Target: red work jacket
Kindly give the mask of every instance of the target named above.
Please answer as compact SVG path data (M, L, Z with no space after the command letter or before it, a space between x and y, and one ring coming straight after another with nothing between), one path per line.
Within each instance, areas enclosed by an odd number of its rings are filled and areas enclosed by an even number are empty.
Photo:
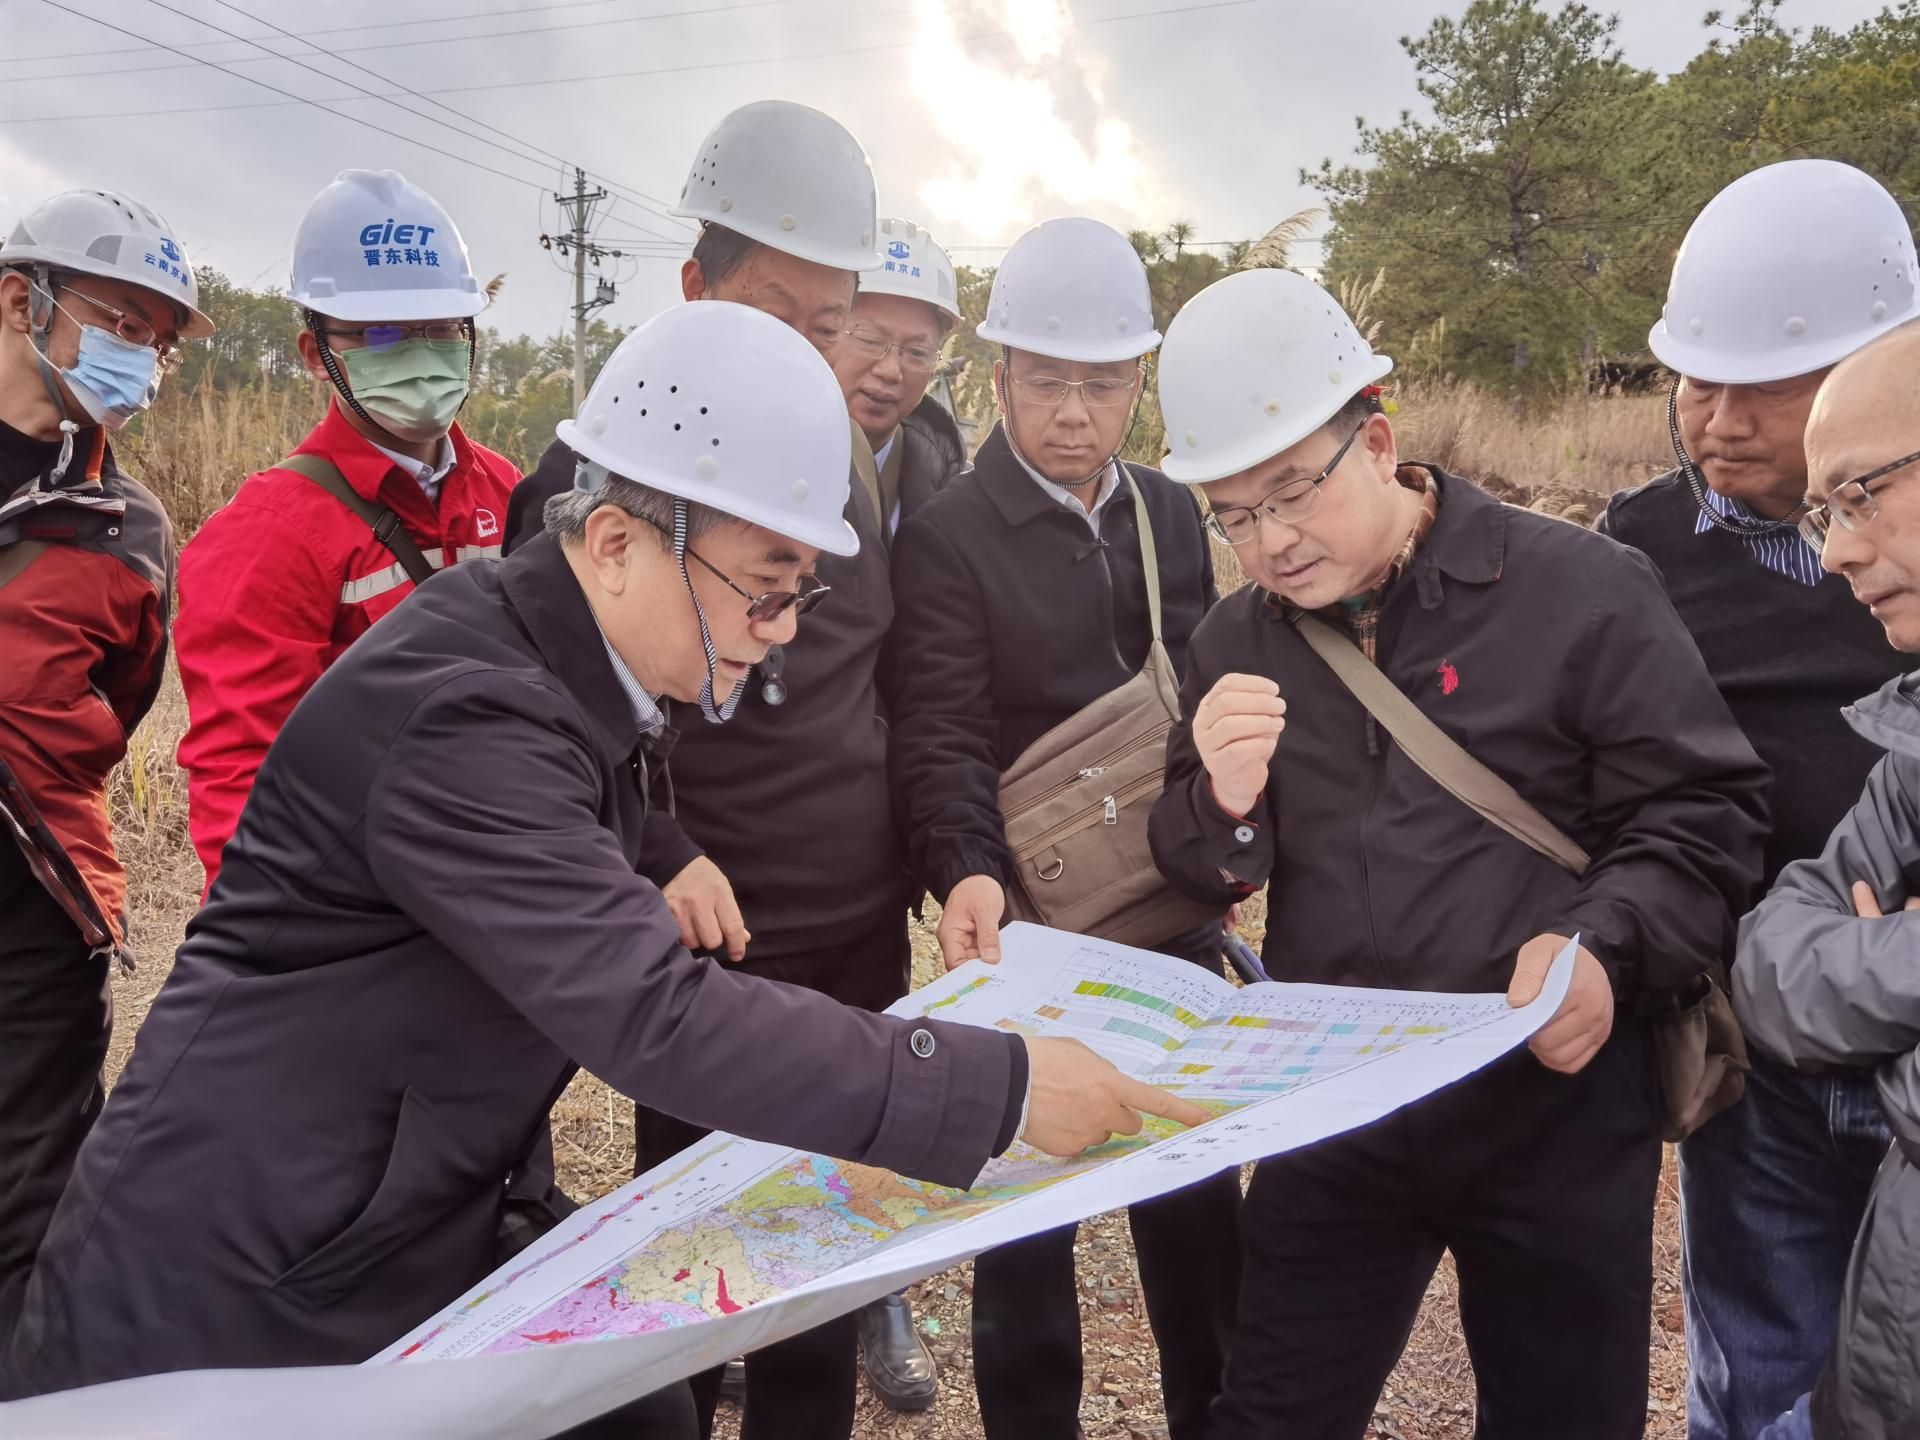
M211 890L225 844L234 832L258 767L293 707L352 642L403 601L413 588L402 567L363 521L315 483L290 471L273 468L252 475L186 546L181 555L175 646L191 718L178 758L189 777L189 827ZM509 495L520 474L506 458L469 442L457 426L450 432L456 463L440 484L437 502L351 426L336 404L296 451L330 460L358 493L393 510L436 569L468 559L499 556Z

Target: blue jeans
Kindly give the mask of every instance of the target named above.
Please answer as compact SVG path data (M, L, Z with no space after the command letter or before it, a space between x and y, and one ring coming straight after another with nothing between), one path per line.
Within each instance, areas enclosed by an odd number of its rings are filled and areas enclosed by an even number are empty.
M1846 1267L1875 1176L1892 1140L1868 1071L1814 1076L1795 1072L1755 1052L1744 1100L1703 1127L1680 1146L1680 1188L1689 1369L1688 1440L1753 1440L1813 1389L1835 1334Z

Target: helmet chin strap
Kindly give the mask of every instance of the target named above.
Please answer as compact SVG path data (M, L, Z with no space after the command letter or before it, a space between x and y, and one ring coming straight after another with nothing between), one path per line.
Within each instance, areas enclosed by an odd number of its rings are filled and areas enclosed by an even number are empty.
M59 428L62 440L60 453L50 474L56 477L64 475L71 460L75 436L82 426L72 416L59 379L59 373L47 353L55 310L51 272L46 265L35 265L30 282L30 347L34 353L39 373L51 401L60 417Z
M1707 497L1707 487L1702 474L1686 449L1677 414L1677 396L1682 380L1677 376L1669 392L1667 407L1667 421L1671 440L1679 467L1703 516L1718 529L1740 536L1749 537L1795 531L1796 527L1787 522L1768 519L1753 519L1742 515L1724 516L1711 505Z
M714 691L718 659L702 604L691 581L686 561L689 501L676 498L673 511L672 547L685 586L694 605L707 664L707 674L699 699L702 715L709 723L720 724L731 718L746 688L747 679L743 676L724 703L716 705Z
M1045 476L1023 453L1014 435L1011 382L1011 348L1003 345L1003 354L997 399L1008 422L1003 429L1009 448L1019 463L1035 478L1071 491L1076 491L1101 480L1118 457L1132 431L1137 415L1140 396L1136 395L1133 417L1119 445L1087 476L1078 480L1058 480Z

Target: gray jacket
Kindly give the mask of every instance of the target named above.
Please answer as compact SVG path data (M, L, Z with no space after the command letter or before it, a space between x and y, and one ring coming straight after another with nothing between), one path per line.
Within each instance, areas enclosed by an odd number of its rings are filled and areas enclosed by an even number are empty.
M1920 971L1920 912L1902 913L1901 903L1920 892L1920 672L1895 681L1843 713L1856 732L1889 751L1870 774L1860 800L1836 829L1820 858L1789 865L1766 900L1742 924L1734 977L1734 1003L1751 1043L1797 1068L1871 1067L1896 1141L1878 1177L1850 1262L1835 1346L1815 1393L1812 1418L1820 1440L1872 1440L1920 1433L1920 1286L1913 1277L1920 1258ZM1863 921L1856 916L1849 890L1856 879L1870 882L1889 918Z

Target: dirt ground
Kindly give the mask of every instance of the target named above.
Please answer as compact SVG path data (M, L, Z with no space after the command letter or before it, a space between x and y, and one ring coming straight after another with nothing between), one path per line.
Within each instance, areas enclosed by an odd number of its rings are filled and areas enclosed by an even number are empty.
M184 788L170 762L184 716L176 681L171 681L114 787L116 822L133 885L129 898L133 946L143 961L136 976L116 979L117 1018L109 1074L118 1073L198 899L201 871L185 841ZM1124 1214L1101 1216L1081 1227L1078 1247L1085 1363L1082 1421L1088 1440L1148 1440L1165 1435L1157 1369ZM1436 1274L1405 1354L1378 1404L1369 1440L1464 1440L1472 1434L1473 1394L1470 1365L1458 1329L1454 1278L1449 1262ZM896 1416L879 1405L862 1385L855 1434L892 1440L956 1440L981 1433L971 1377L968 1314L970 1267L964 1265L920 1283L912 1292L915 1314L941 1368L939 1400L930 1412ZM580 1199L597 1196L630 1178L633 1147L631 1105L593 1077L582 1074L553 1112L561 1182ZM1651 1440L1678 1440L1684 1433L1685 1360L1678 1275L1678 1232L1671 1164L1662 1179L1655 1235L1655 1282L1647 1433ZM936 962L931 929L915 930L916 984L932 978ZM736 1440L738 1414L724 1406L717 1434Z

